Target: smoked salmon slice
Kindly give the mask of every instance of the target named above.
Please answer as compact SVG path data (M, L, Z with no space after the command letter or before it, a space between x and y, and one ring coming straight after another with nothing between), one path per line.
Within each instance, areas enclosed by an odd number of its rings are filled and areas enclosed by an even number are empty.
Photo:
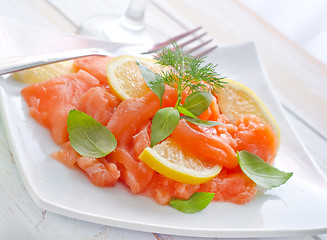
M188 199L200 188L200 185L195 185L187 184L175 181L164 176L158 173L155 173L144 194L151 197L156 200L159 204L164 205L168 204L171 198Z
M278 140L272 128L269 124L263 124L257 116L253 115L249 115L239 119L236 125L238 130L234 135L235 140L237 141L237 145L236 150L240 151L245 150L257 155L265 161L272 164L278 150Z
M109 187L115 185L115 184L118 180L120 176L120 172L115 164L107 161L105 158L98 158L84 157L80 156L82 157L77 158L77 164L84 172L92 183L97 186L102 187Z
M218 136L216 136L197 131L190 127L190 125L184 120L180 120L179 124L171 135L174 140L181 145L184 149L188 151L194 155L198 158L203 160L216 163L227 168L233 168L237 166L238 162L234 149L223 141L223 139Z
M126 149L117 147L116 150L111 153L108 157L111 161L115 162L122 173L123 180L130 189L132 193L140 193L144 191L152 178L154 171L143 162L139 161L132 156Z
M120 99L111 93L106 89L102 87L93 87L87 91L87 92L80 96L78 100L77 105L78 110L82 111L91 116L97 121L101 123L102 125L106 125L119 104L121 103Z
M99 81L94 77L88 73L82 70L81 70L76 73L61 76L47 81L34 84L28 86L20 92L27 103L29 108L29 112L32 117L42 125L49 129L55 142L60 145L68 141L67 122L66 122L68 114L71 109L76 109L79 97L93 87L99 86Z
M153 117L155 113L159 110L159 98L151 91L144 96L144 97L135 99L131 98L124 101L119 105L107 124L107 128L112 132L116 139L119 146L126 145L131 141L133 136L141 130L141 129L148 120Z
M70 141L61 146L63 150L60 150L51 154L51 157L69 167L69 168L73 168L77 166L86 174L90 181L92 183L97 186L102 187L106 187L113 186L118 180L120 176L120 172L117 167L114 163L108 161L107 159L103 158L95 159L97 158L84 157L78 154L71 146Z
M101 85L105 86L109 86L108 81L106 70L106 67L108 63L112 58L113 57L105 56L86 56L88 57L83 57L75 59L74 62L74 66L78 69L84 70L96 78L100 81Z
M242 172L228 173L225 171L221 171L217 176L208 182L201 185L198 191L201 192L211 192L215 193L214 201L227 202L238 204L244 204L250 201L256 195L257 189L256 184Z

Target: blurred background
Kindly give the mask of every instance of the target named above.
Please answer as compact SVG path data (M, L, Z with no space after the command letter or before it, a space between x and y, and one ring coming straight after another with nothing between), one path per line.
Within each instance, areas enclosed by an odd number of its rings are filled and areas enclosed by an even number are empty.
M327 0L250 0L238 0L265 20L270 24L295 42L300 45L316 58L327 65Z

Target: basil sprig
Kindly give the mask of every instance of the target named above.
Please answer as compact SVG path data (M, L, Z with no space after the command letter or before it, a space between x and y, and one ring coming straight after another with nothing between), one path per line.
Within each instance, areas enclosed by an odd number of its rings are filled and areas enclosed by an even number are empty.
M180 118L179 113L177 109L172 107L166 107L168 108L163 108L157 111L153 118L152 122L151 131L151 147L152 147L169 136L174 130L177 126Z
M163 81L162 82L161 77L160 75L155 73L140 63L138 62L136 62L138 66L142 73L142 75L147 86L157 95L160 100L160 104L161 104L163 95L165 90L165 85Z
M294 173L289 173L281 171L267 163L258 156L247 151L241 151L237 153L237 157L241 168L243 172L257 184L267 189L270 189L274 187L277 187L285 183Z
M202 91L198 91L192 93L186 98L184 103L183 106L186 109L196 116L198 116L202 114L208 108L212 101L212 95L208 92Z
M174 198L169 201L169 204L174 208L184 213L195 213L200 211L206 208L215 196L215 193L199 192L195 192L188 200L176 199Z
M113 134L104 126L85 113L77 110L71 110L68 115L67 122L69 137L70 142L72 147L82 156L99 158L107 155L113 151L117 147L117 142Z
M222 123L211 121L206 121L196 118L200 115L207 110L212 100L212 96L209 92L203 91L196 91L187 96L183 105L179 101L175 107L171 107L160 109L154 116L152 121L151 134L151 147L162 141L170 135L174 131L177 126L180 119L183 118L187 121L197 125L207 127L211 127ZM162 77L160 75L153 72L142 64L137 61L137 64L141 71L145 82L150 89L158 96L161 104L165 88L165 84ZM185 115L181 117L180 114Z
M176 106L176 110L177 109L179 113L184 114L184 115L189 117L192 118L196 119L197 117L191 112L187 109L182 106Z

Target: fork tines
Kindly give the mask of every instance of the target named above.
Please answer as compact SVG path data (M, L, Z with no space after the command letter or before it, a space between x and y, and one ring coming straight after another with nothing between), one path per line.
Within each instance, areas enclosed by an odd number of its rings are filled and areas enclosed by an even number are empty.
M177 43L179 47L183 48L184 52L191 54L192 52L194 56L200 57L206 55L217 47L218 46L211 41L214 39L208 38L208 37L207 33L202 31L202 34L201 32L202 28L201 26L183 33L171 38L168 40L157 44L151 49L145 53L143 54L147 54L155 52L161 49L161 48L168 47L170 46L172 42L176 42Z

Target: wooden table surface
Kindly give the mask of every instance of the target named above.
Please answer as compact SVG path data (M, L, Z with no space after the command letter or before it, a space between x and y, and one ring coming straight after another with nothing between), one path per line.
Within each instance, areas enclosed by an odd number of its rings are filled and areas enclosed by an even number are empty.
M327 148L327 79L327 67L312 57L300 47L273 28L236 0L231 1L221 0L153 0L148 4L146 18L151 20L152 25L156 26L169 37L195 26L202 26L215 40L220 45L235 44L252 40L256 45L260 57L288 118L295 131L312 157L327 175L327 158L324 152ZM28 194L20 178L8 144L2 123L0 122L0 235L0 239L190 239L186 237L147 233L89 223L51 213L37 207ZM78 0L14 0L8 1L0 0L0 15L36 26L44 27L68 33L76 33L78 27L84 19L96 15L110 13L123 14L128 4L128 0L119 1L109 0ZM303 236L291 239L327 239L327 234L316 236Z

